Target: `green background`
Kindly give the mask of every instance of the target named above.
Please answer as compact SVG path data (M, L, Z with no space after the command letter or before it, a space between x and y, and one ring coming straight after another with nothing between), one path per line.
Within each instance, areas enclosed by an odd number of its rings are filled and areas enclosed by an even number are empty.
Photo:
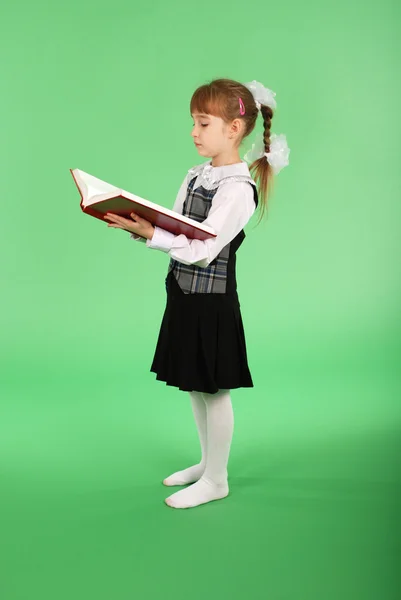
M188 3L77 2L23 2L3 4L0 20L1 72L1 287L0 522L1 554L0 595L3 600L89 600L145 598L244 598L278 600L387 600L399 598L400 415L400 116L400 7L395 1L245 3L236 1ZM127 232L113 229L81 212L78 192L68 169L78 168L170 208L187 169L208 159L199 155L191 142L190 98L197 86L217 77L260 81L278 94L271 132L287 134L291 164L278 175L266 222L256 227L257 216L250 219L237 261L237 279L254 388L233 390L235 429L229 466L230 497L189 510L173 510L163 500L177 489L162 486L162 478L199 460L199 445L187 394L156 380L149 370L165 304L166 255L131 240ZM243 145L242 157L263 125L260 116L255 132Z

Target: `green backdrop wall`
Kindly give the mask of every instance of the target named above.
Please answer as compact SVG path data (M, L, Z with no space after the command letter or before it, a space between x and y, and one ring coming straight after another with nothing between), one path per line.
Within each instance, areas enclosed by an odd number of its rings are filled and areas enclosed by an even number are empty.
M400 205L399 96L400 7L394 2L258 2L148 3L72 1L67 3L22 1L2 7L0 20L2 71L0 168L1 176L1 376L0 456L2 476L3 599L163 597L186 597L185 585L192 584L192 597L220 597L287 599L388 599L396 597L396 505L400 498ZM199 448L187 395L156 380L149 370L165 303L166 255L131 241L127 232L113 229L81 212L78 192L68 169L78 168L170 208L186 171L204 160L192 145L189 102L195 87L218 76L246 82L256 79L276 92L277 105L271 132L287 134L291 164L278 175L267 220L257 227L253 216L237 259L237 279L254 388L232 391L236 423L230 461L231 493L229 498L189 511L175 511L162 504L169 491L160 484L165 476L198 460ZM242 156L254 141L254 134L244 143ZM205 579L197 585L199 567Z

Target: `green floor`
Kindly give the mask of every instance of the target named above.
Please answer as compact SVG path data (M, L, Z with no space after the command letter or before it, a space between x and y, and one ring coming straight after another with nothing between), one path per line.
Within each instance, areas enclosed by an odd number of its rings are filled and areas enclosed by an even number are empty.
M394 600L400 597L397 576L400 558L399 530L400 492L400 430L398 417L399 377L395 370L355 370L336 375L330 370L297 375L296 369L277 370L268 385L262 365L254 367L254 378L261 382L258 388L233 391L235 429L229 466L230 495L225 499L187 510L174 510L164 504L164 498L178 488L165 488L160 481L174 471L194 463L199 458L196 432L186 394L154 380L150 373L137 387L117 375L101 378L57 375L46 382L25 370L18 381L5 383L1 414L1 600L127 600L133 598L249 599L290 600Z

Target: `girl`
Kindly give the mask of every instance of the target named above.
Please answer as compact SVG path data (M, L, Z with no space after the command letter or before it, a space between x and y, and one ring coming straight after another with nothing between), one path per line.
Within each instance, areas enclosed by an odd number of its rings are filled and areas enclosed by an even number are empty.
M173 210L213 228L217 234L215 238L202 241L170 233L131 213L132 220L109 213L106 217L112 222L107 225L129 231L133 240L145 242L147 247L165 252L170 258L165 282L167 298L153 361L150 370L157 374L155 378L189 393L201 447L201 459L199 463L171 475L162 482L167 486L191 485L169 496L165 501L172 508L188 508L226 497L229 492L227 467L234 425L230 389L254 386L248 364L245 338L236 281L236 252L245 238L244 228L258 206L258 191L247 164L239 155L239 145L254 129L259 109L263 118L264 131L260 147L249 151L248 158L256 158L250 168L255 170L255 178L258 182L262 208L266 206L271 175L287 164L289 150L283 138L274 145L270 138L270 128L276 94L255 81L245 85L231 79L218 79L200 87L194 92L190 104L190 111L194 121L191 136L200 155L212 159L189 170L179 190Z

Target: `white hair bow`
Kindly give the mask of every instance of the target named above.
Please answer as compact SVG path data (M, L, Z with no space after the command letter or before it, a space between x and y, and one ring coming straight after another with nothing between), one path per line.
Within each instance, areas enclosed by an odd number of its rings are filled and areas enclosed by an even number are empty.
M274 98L277 94L271 90L255 80L251 82L245 83L244 86L248 88L251 92L254 98L257 107L260 111L261 105L265 105L271 107L269 108L275 109L277 105L276 101Z
M264 143L263 134L262 134L253 145L251 149L244 155L244 160L249 163L251 163L265 155L272 168L275 175L282 171L280 170L289 164L289 154L290 150L288 146L285 134L272 134L271 138L270 149L268 153L264 152Z

